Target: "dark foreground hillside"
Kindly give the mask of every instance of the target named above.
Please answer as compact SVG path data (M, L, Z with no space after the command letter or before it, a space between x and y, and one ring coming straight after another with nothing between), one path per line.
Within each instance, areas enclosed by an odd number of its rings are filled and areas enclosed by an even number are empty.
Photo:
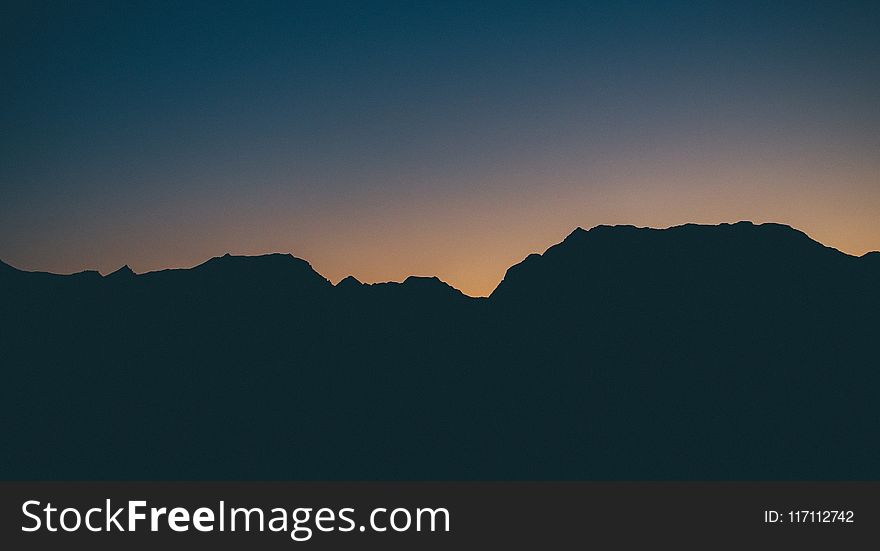
M288 255L215 258L193 269L136 274L126 268L104 277L92 271L69 276L23 272L0 263L0 360L2 364L0 478L115 479L880 479L880 284L878 254L855 258L823 246L788 226L742 224L682 227L660 230L613 226L575 231L561 243L514 266L489 299L471 299L436 278L410 278L401 283L365 285L350 277L334 287L306 262Z

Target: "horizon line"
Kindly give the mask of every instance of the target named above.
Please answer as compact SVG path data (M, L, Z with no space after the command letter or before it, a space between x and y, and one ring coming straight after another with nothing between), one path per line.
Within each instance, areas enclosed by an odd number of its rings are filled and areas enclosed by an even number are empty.
M141 276L169 271L184 271L194 269L216 259L225 257L242 258L258 258L272 256L287 256L304 262L317 274L322 277L335 287L345 280L351 278L363 285L401 284L412 278L434 278L470 298L488 298L503 281L505 277L501 278L490 293L486 295L470 295L435 275L427 275L411 274L404 277L399 281L392 280L376 281L363 281L351 273L334 282L314 268L309 261L290 252L276 251L256 254L234 254L227 252L218 256L213 256L197 264L187 267L170 267L140 272L136 272L127 264L105 274L92 268L69 273L60 273L37 270L26 270L7 263L0 257L0 263L20 272L35 274L47 274L63 277L94 273L103 278L127 269L135 276ZM874 254L880 254L880 251L869 251L860 256L851 254L820 242L804 231L784 223L770 222L755 223L749 220L741 220L736 222L723 222L715 224L685 223L664 227L638 226L631 224L596 224L586 231L582 226L578 226L566 235L562 241L550 245L541 253L533 252L528 254L520 261L510 266L507 270L532 256L541 256L551 249L565 242L569 237L580 232L589 233L600 228L629 228L641 230L665 231L689 227L715 228L742 225L756 227L771 226L782 227L801 234L817 244L852 258L862 258Z

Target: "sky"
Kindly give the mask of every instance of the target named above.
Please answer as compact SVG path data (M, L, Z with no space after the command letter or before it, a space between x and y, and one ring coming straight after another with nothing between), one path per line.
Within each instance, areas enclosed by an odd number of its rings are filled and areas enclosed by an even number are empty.
M489 295L511 265L562 240L573 228L609 224L666 227L683 223L776 222L792 225L827 245L858 255L880 247L880 4L873 2L384 2L22 2L0 6L0 259L19 268L67 273L94 268L106 274L127 263L137 272L196 265L219 254L293 253L335 283L350 274L365 282L399 281L409 275L435 275L472 296Z

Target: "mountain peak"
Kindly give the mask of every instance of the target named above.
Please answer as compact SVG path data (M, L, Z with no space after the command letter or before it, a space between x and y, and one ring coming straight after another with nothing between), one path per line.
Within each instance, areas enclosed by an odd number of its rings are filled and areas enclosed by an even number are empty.
M406 277L402 284L416 285L421 284L433 284L440 283L446 285L436 276L419 276L411 275Z
M844 253L820 244L804 233L787 225L774 223L756 224L750 221L713 225L688 224L661 229L623 225L598 225L587 231L577 227L562 242L548 248L543 254L531 254L520 263L510 268L492 296L498 298L512 293L523 296L539 293L543 296L559 294L565 286L577 287L587 281L593 281L595 285L609 285L615 280L609 274L637 278L637 274L651 273L666 276L673 274L683 277L693 273L732 273L744 266L752 266L759 270L774 270L779 274L791 273L797 265L809 270L824 269L825 263L838 261L847 257Z
M285 285L293 281L299 281L322 286L332 286L328 280L316 272L309 263L288 253L274 253L250 256L231 255L227 253L220 257L215 257L193 268L191 272L212 279L220 279L225 281L258 282L272 282L276 285Z
M308 266L311 270L311 265L306 261L296 257L289 253L271 253L256 255L233 255L227 252L221 256L214 257L195 268L214 266L291 266L295 265L302 266Z
M352 275L347 276L336 284L336 288L356 288L361 287L365 285Z
M104 277L111 279L124 279L130 278L136 276L135 272L126 264L117 270Z
M418 292L423 292L447 294L457 296L465 296L462 292L435 276L409 276L399 285L403 288Z

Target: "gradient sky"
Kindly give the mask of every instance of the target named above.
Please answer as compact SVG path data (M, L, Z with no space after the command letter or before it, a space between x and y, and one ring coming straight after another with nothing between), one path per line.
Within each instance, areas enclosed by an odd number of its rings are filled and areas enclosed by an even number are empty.
M370 282L434 274L471 295L488 295L510 265L557 242L576 227L624 223L662 227L688 222L775 221L796 226L824 243L853 254L880 249L880 10L878 2L582 3L534 2L211 3L153 1L141 3L22 3L0 8L0 258L18 267L66 273L90 268L106 273L127 263L136 271L192 266L216 255L291 252L335 282L349 274Z

